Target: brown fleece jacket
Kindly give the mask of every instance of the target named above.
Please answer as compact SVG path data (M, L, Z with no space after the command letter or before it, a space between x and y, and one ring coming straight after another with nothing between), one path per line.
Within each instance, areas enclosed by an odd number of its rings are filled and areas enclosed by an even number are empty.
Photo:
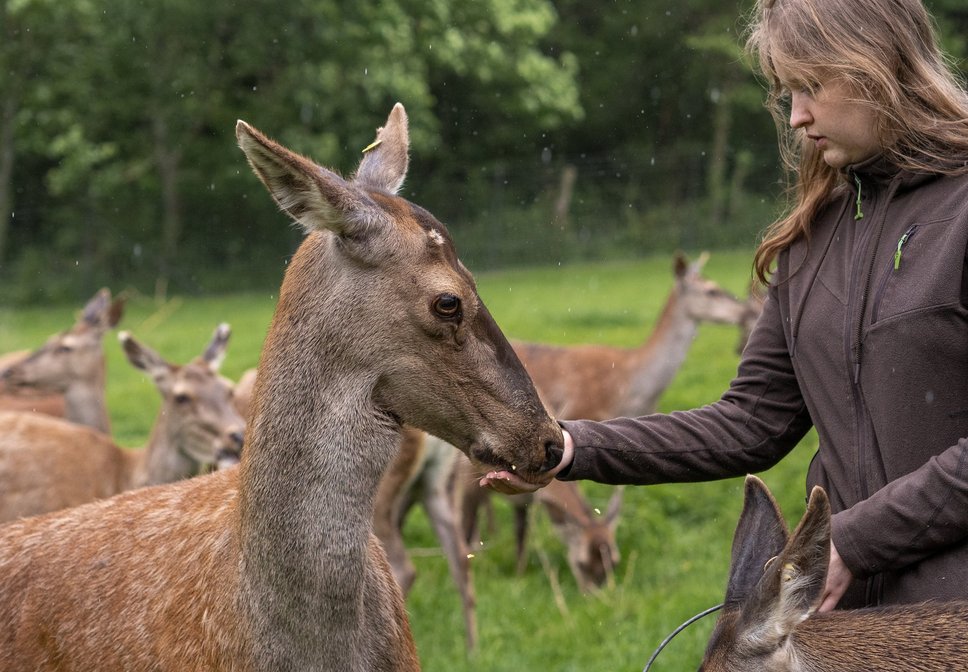
M561 422L577 442L574 463L558 478L641 484L719 479L767 469L785 456L814 425L821 444L807 474L807 491L817 484L827 489L833 509L833 541L857 580L840 604L845 607L935 599L968 598L968 360L968 293L965 270L968 241L968 175L951 177L900 171L876 159L846 170L844 186L818 216L807 239L799 240L781 255L763 313L742 356L737 375L719 401L691 411L604 422L579 421Z

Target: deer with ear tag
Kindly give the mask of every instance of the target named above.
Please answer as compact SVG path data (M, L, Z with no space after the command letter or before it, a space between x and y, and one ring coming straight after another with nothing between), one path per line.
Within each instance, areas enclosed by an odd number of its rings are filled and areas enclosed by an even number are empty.
M968 669L968 601L933 602L818 613L829 561L830 539L830 507L826 493L819 486L812 490L804 517L790 536L777 504L763 482L755 476L747 476L744 507L734 537L730 572L723 611L711 636L700 672L899 672L904 671L939 672Z
M371 532L373 501L379 480L398 447L403 422L445 438L480 464L512 469L534 483L548 481L561 456L561 430L546 413L527 374L477 294L472 276L460 263L447 229L425 210L397 196L408 164L408 129L404 107L396 105L350 181L284 148L241 121L235 132L250 165L282 209L309 234L289 264L261 358L241 466L168 486L146 488L64 512L20 521L0 528L0 669L251 670L329 670L347 672L414 670L419 666L403 602L380 545Z

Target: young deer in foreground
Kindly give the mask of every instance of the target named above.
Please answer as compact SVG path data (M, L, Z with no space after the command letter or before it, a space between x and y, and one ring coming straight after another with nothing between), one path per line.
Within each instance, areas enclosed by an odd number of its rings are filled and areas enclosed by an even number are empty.
M244 423L232 404L232 386L217 374L224 356L230 332L227 324L218 327L203 354L183 366L170 364L154 351L138 342L125 331L118 335L130 362L150 375L162 396L162 402L148 444L140 450L122 449L106 435L86 427L37 413L0 412L0 522L57 510L112 496L122 491L196 476L202 468L238 460L242 448Z
M109 289L101 289L86 305L76 323L68 330L50 337L44 345L31 353L11 353L0 359L0 410L34 411L65 418L72 422L92 427L106 434L111 432L105 397L106 373L103 336L118 324L123 313L123 298L112 301Z
M968 669L968 601L930 602L818 613L829 560L830 540L830 506L825 492L817 486L811 493L805 514L791 536L772 494L758 477L747 476L744 507L733 540L732 558L724 608L712 634L700 672L895 672L907 671L938 672Z
M402 422L446 438L478 463L516 471L530 481L543 482L561 457L561 431L544 409L527 374L477 294L472 276L460 263L448 231L426 211L397 196L408 164L408 134L405 109L396 105L350 181L274 143L243 122L237 124L237 138L251 165L281 208L309 233L289 264L262 353L241 466L170 485L132 491L101 502L0 527L0 669L327 670L350 672L417 669L419 665L401 595L371 526L374 493L399 444Z

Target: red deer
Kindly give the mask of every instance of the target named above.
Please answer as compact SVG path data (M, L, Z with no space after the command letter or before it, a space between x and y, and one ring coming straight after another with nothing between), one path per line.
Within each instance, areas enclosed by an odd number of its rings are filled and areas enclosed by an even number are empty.
M50 337L44 345L31 353L10 353L0 358L0 410L36 411L59 417L100 430L106 434L111 432L105 397L106 374L103 336L121 320L124 304L123 298L112 301L109 289L101 289L86 305L76 323L68 330Z
M791 536L772 494L761 480L752 475L746 479L744 507L733 540L732 559L723 610L712 634L699 672L898 672L911 670L938 672L968 669L968 602L958 601L885 606L865 609L817 612L825 583L830 551L830 506L825 492L819 486L812 490L805 514Z
M144 448L132 450L119 447L105 434L87 427L37 413L19 412L0 412L0 522L53 511L111 496L123 491L148 485L167 483L197 475L201 469L238 460L242 448L244 423L232 404L232 386L217 374L230 334L227 324L218 327L203 354L181 367L170 363L123 331L119 336L128 359L151 376L163 399L148 443Z
M535 484L547 481L561 457L561 429L546 413L528 375L479 297L472 277L460 262L448 231L430 213L396 195L406 174L409 147L406 111L397 104L349 181L277 144L241 121L235 134L251 166L281 208L309 234L288 265L261 357L241 466L169 485L140 489L64 512L17 521L0 528L0 668L49 669L260 670L333 670L352 672L417 669L419 665L402 598L371 525L374 498L381 476L398 448L403 422L447 439L479 464L511 469Z

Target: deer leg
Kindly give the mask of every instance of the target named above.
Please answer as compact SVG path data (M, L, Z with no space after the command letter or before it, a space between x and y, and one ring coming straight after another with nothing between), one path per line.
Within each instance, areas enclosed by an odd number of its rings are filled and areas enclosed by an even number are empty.
M423 456L422 435L405 430L399 453L382 478L378 487L373 516L373 530L383 547L391 566L395 578L404 596L407 595L415 579L416 572L405 547L402 532L402 521L407 508L411 490L417 471L422 465Z
M423 504L446 557L452 578L460 593L466 630L466 644L469 651L475 648L477 639L476 602L468 547L461 529L457 508L461 496L457 473L456 450L451 449L446 456L440 456L432 468L426 470Z
M515 502L513 505L515 529L516 553L517 563L516 570L519 575L523 574L527 566L527 553L528 515L528 504Z

